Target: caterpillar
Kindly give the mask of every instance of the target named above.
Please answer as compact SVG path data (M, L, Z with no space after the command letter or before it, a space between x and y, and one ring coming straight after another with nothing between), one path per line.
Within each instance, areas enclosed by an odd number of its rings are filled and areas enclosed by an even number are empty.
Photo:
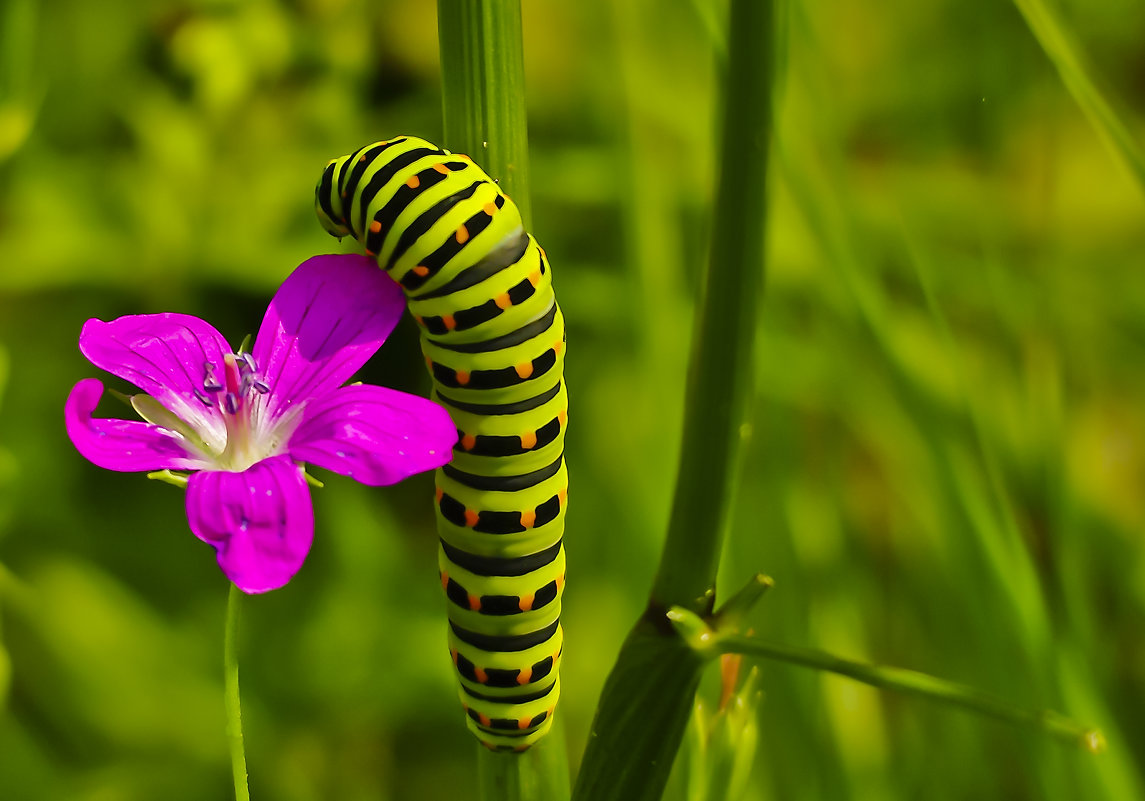
M334 236L352 235L405 292L433 384L432 398L448 410L459 431L453 458L435 474L439 573L448 608L449 648L459 680L459 694L470 730L490 749L523 751L549 731L558 697L563 634L559 619L565 569L563 534L567 489L564 444L568 401L563 376L565 347L564 320L553 292L550 267L544 249L525 231L518 209L491 178L467 156L452 153L420 139L404 136L372 144L328 163L316 188L316 210L323 227Z

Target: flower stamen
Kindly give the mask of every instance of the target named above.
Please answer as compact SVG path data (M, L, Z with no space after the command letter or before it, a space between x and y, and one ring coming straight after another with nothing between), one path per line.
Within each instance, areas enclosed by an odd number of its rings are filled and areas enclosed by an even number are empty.
M205 375L202 386L205 391L212 394L220 391L223 387L214 374L216 367L214 363L208 361L204 363L204 367Z
M253 356L248 352L240 351L237 355L242 394L247 394L252 387L260 396L269 393L269 385L264 382L258 374L258 366Z
M233 396L235 407L230 413L234 414L241 405L242 380L236 356L232 353L224 355L224 373L227 396L226 405L231 406Z

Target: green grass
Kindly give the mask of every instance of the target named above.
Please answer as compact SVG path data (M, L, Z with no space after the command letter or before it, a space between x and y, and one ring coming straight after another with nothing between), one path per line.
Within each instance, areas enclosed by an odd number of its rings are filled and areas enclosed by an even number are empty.
M719 598L763 570L777 583L746 622L763 639L941 676L1026 708L1051 708L1103 729L1109 748L1099 758L1015 728L778 663L760 662L757 753L742 799L1122 799L1142 797L1145 727L1140 622L1145 614L1145 423L1144 208L1127 152L1059 70L1061 59L1014 6L986 2L917 4L885 16L848 0L784 8L767 256L769 276L755 337L753 432L721 562ZM207 799L231 793L219 659L226 588L209 550L187 533L179 491L136 476L104 474L81 460L63 435L61 405L72 382L96 373L75 350L83 319L170 309L208 317L236 343L256 327L270 291L304 257L339 248L312 219L312 186L327 158L402 132L443 140L436 18L427 3L207 3L176 9L141 3L22 3L0 16L0 42L25 41L0 104L35 122L25 136L6 135L0 171L0 343L10 362L0 409L0 565L0 637L12 669L0 716L0 794L23 799ZM546 247L569 328L570 494L562 713L574 774L605 677L652 585L668 522L680 442L687 355L716 182L715 110L721 4L525 4L523 26L533 230ZM429 478L381 491L332 480L315 493L319 532L308 564L288 588L243 604L243 716L253 795L269 799L477 799L479 769L455 698L435 566ZM1140 37L1121 2L1063 4L1055 16L1130 142L1140 142L1145 102L1136 75ZM427 388L412 326L401 326L364 379L419 392ZM718 688L711 670L699 690L710 703ZM691 800L682 776L665 797Z

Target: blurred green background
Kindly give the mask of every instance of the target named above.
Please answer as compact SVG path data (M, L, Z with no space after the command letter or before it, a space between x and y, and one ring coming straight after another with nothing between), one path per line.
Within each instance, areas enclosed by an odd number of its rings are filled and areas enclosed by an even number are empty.
M1026 732L792 667L762 665L759 746L745 799L1137 799L1145 796L1145 195L1089 125L1012 5L984 0L891 4L829 0L784 6L766 298L760 323L754 429L721 576L721 595L762 569L778 582L756 613L757 634L968 682L1024 706L1056 708L1104 729L1110 748L1096 757ZM400 132L441 139L434 4L354 0L2 0L0 21L0 799L224 799L231 793L221 703L221 635L226 586L209 549L189 535L178 490L137 476L106 473L83 461L64 436L62 403L75 380L97 374L75 348L85 318L174 310L208 318L235 343L255 330L274 287L306 256L339 249L314 220L311 189L327 159ZM590 0L574 3L525 2L524 17L535 232L548 250L568 323L571 473L562 712L574 764L583 746L600 686L649 589L670 505L692 305L706 246L721 9L705 0ZM256 799L473 799L474 749L456 701L436 571L430 476L382 490L323 475L314 551L289 587L245 603L242 665L248 756ZM1145 15L1136 0L1068 0L1061 13L1138 140L1145 139ZM428 384L408 319L362 376L368 381L425 393Z

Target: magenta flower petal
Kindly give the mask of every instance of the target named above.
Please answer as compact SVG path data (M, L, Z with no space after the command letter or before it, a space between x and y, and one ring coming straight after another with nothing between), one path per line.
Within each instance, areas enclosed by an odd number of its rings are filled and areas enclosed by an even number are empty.
M341 388L322 398L311 400L307 405L303 421L293 434L288 447L293 457L350 477L367 485L386 485L395 483L413 474L442 466L450 460L453 446L457 439L457 431L444 408L426 399L391 389L368 385L354 385Z
M125 316L109 322L93 319L88 320L81 331L79 345L81 352L96 366L132 383L197 430L207 445L221 449L225 441L225 422L216 402L203 390L209 363L220 377L223 372L223 355L230 352L227 342L210 323L190 315L164 313L158 314Z
M130 472L168 469L185 470L198 470L207 466L207 462L187 449L181 435L150 423L112 419L95 419L92 415L103 393L103 384L97 379L92 378L79 381L70 393L65 405L65 422L68 435L79 452L95 465L109 470Z
M368 258L358 255L321 255L305 261L284 282L271 302L256 339L252 354L270 393L264 396L263 415L272 420L292 406L330 392L348 380L380 348L400 317L406 301L399 287Z
M191 475L187 489L186 508L190 527L195 536L216 548L218 564L226 576L245 593L261 593L281 587L299 570L311 546L314 529L314 520L309 492L301 469L285 454L260 461L243 472L207 471Z

